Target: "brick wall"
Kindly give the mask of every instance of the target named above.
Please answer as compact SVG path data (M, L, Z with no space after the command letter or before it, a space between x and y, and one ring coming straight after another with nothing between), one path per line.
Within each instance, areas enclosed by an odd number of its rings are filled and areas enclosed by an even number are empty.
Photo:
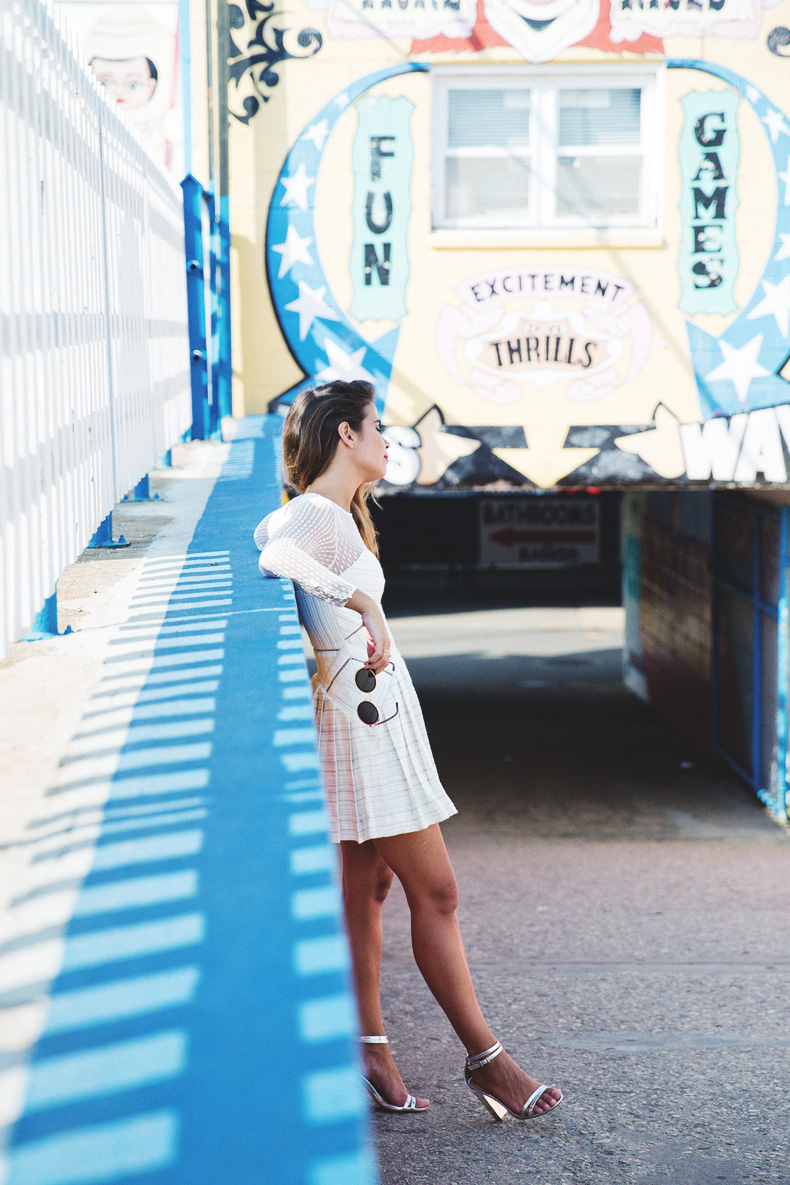
M626 610L629 617L627 663L637 675L627 680L651 705L701 743L710 744L712 601L711 574L711 501L708 492L627 494L625 561L627 569L625 587Z

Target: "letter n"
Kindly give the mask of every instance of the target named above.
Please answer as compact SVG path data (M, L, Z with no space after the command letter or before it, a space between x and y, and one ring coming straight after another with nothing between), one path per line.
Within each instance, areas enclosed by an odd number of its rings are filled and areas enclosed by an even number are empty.
M364 251L364 263L365 285L371 286L374 267L379 281L382 286L389 286L391 259L391 243L383 243L383 260L379 261L374 244L365 244Z

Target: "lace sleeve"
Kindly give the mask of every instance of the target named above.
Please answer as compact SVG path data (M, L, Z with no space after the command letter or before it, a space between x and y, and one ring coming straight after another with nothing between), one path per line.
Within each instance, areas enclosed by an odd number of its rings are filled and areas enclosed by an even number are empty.
M324 499L301 496L269 515L257 527L254 536L256 544L260 549L259 567L263 574L289 578L308 593L343 607L357 586L342 579L342 572L354 562L364 545L352 519Z

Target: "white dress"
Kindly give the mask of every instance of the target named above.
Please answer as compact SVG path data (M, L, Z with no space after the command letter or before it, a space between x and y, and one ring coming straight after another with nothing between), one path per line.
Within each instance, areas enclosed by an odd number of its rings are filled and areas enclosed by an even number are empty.
M259 566L264 575L286 577L295 582L298 613L312 643L318 667L313 682L318 744L328 801L331 839L361 841L420 830L457 812L439 781L416 692L393 639L389 664L376 678L376 687L367 694L358 688L355 677L367 659L367 642L359 613L344 606L357 587L380 603L386 581L378 558L364 545L351 513L321 495L306 492L270 514L255 528L255 542L261 551ZM356 711L364 700L372 702L378 713L377 723L365 724Z

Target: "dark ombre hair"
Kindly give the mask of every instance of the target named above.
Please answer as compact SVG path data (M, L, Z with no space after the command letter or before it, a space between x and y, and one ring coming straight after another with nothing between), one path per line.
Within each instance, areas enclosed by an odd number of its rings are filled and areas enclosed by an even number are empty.
M371 383L360 380L349 381L335 380L318 387L302 391L294 400L286 416L283 432L283 461L288 483L301 494L329 467L340 441L337 428L345 421L355 431L360 431L368 406L375 401L375 390ZM371 499L378 505L373 492L377 483L362 483L355 493L351 503L351 511L364 543L375 555L379 555L377 537L368 504Z

